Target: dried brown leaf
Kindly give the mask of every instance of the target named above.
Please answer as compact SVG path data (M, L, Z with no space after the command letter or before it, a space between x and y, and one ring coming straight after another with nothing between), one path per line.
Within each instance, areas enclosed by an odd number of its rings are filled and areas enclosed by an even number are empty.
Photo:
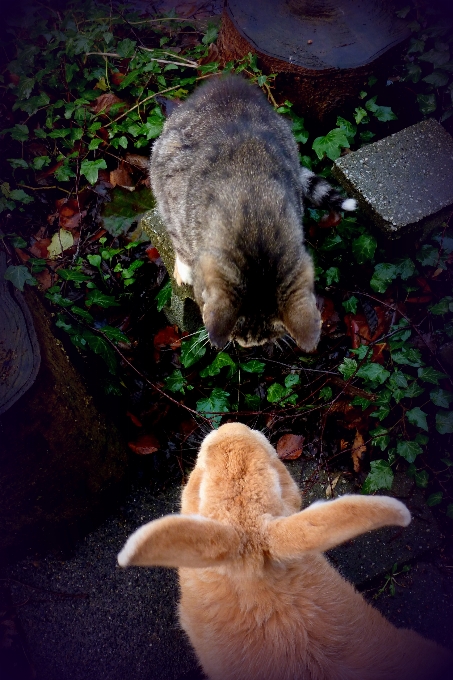
M278 457L283 460L293 460L298 458L301 456L303 449L304 435L284 434L279 440L276 448Z

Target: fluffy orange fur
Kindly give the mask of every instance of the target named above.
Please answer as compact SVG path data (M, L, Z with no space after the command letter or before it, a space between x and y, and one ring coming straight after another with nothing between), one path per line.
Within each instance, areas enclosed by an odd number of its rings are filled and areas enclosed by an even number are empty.
M207 676L213 680L446 680L452 669L452 656L447 650L409 630L395 628L356 591L328 562L321 552L367 531L386 525L407 526L411 515L402 503L390 497L345 496L331 502L315 503L302 512L300 492L273 448L262 434L241 424L226 424L206 437L201 447L196 465L182 494L181 514L168 516L144 525L130 537L118 557L120 565L161 565L179 568L181 595L179 610L181 625L188 635Z

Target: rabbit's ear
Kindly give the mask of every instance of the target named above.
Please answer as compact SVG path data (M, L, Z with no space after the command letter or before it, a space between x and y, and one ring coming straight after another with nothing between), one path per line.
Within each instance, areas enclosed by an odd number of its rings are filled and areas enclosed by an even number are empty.
M410 513L404 504L394 498L386 497L345 496L330 502L316 502L306 509L288 517L276 519L268 525L270 554L277 559L287 559L295 557L306 551L323 552L370 530L389 525L407 526L411 519Z
M219 522L196 515L170 515L144 525L130 536L118 557L118 563L124 567L129 565L146 566L156 566L202 568L214 566L237 557L239 553L240 539L238 534L232 527L224 525Z

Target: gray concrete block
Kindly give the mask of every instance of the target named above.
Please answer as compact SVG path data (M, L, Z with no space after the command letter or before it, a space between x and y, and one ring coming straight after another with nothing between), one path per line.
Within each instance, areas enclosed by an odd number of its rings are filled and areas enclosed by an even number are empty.
M170 305L163 310L171 324L176 324L182 331L194 332L203 325L202 318L195 300L192 287L188 285L179 286L173 276L175 261L175 254L172 244L156 207L143 216L140 222L140 227L149 238L158 251L168 272L172 286L172 295Z
M428 119L338 159L333 166L333 174L347 192L358 200L360 206L370 217L374 223L386 233L389 238L394 239L412 231L418 230L425 234L443 223L453 212L453 139L436 119Z

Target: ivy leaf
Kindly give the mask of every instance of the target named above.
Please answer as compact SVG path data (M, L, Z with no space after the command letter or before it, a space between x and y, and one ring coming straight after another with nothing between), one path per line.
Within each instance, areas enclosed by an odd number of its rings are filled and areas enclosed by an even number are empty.
M237 368L236 364L226 352L219 352L216 356L214 360L210 365L203 369L199 373L201 377L205 377L218 375L224 367L228 367L227 377L230 378L233 374Z
M392 351L392 358L395 363L416 367L420 367L423 363L420 351L411 347L404 346L398 351Z
M70 281L82 282L90 280L90 276L87 275L78 270L64 269L58 269L57 272L58 274L63 280Z
M248 362L240 364L240 368L245 371L251 373L262 374L265 369L265 363L257 360L251 360Z
M362 494L369 494L381 489L391 489L394 477L393 472L388 462L384 460L371 461L370 465L371 469L362 487Z
M363 264L367 261L373 259L375 251L377 246L377 242L375 238L368 234L364 234L356 238L352 243L352 251L354 256L356 260L359 264Z
M414 262L409 258L404 258L406 259L399 260L397 264L397 273L401 278L402 280L406 280L412 276L416 273L415 266Z
M418 369L417 373L420 380L431 383L437 385L439 384L439 380L447 377L443 372L438 371L431 367L424 367Z
M356 123L359 124L364 120L366 119L368 115L366 110L361 107L357 107L354 111L354 118Z
M447 517L451 519L453 519L453 503L451 503L447 506L446 515Z
M4 130L3 132L10 132L12 139L20 142L24 142L28 140L29 130L28 126L23 124L17 124L13 127L8 130Z
M438 303L434 305L429 308L431 313L435 315L444 315L449 312L453 312L453 296L444 296Z
M370 283L373 290L380 293L385 293L389 285L397 277L397 267L390 263L380 263L375 266L375 270Z
M384 122L397 119L397 117L392 110L391 107L381 106L376 104L377 95L369 99L365 104L365 108L373 114L379 121Z
M407 388L408 384L406 376L400 371L396 370L392 374L389 379L389 385L391 389L398 388Z
M338 283L340 279L340 271L338 267L331 267L325 272L326 280L326 284L327 286L331 286L334 282Z
M67 299L69 298L65 298L58 292L49 292L45 294L45 297L55 304L56 304L63 307L69 307L73 304L72 300Z
M438 388L430 392L430 398L433 403L437 406L448 409L450 404L453 399L453 395L452 393L440 388Z
M319 159L322 159L326 154L329 159L333 161L340 157L342 148L349 148L350 144L344 130L337 128L330 131L327 135L316 138L312 145L313 150L315 151Z
M366 398L356 395L353 399L351 403L352 405L357 406L361 406L362 410L364 410L370 406L373 402L370 400Z
M183 395L185 392L184 388L185 388L187 382L182 373L180 369L177 369L165 379L164 383L164 387L168 390L172 392L181 392Z
M443 497L443 493L442 491L438 491L429 495L426 501L427 505L431 507L438 505L442 502Z
M337 127L344 131L346 136L350 142L353 142L357 131L357 127L347 120L338 115L336 123Z
M21 202L25 204L28 204L34 201L33 197L29 195L21 189L16 189L11 191L9 196L12 200Z
M20 236L16 234L8 234L8 238L11 244L14 248L26 248L27 246L27 242ZM44 259L44 263L46 262Z
M415 258L424 266L434 266L438 263L439 257L439 252L437 248L429 244L426 244L421 247Z
M346 381L350 379L355 373L357 368L357 363L355 359L345 358L342 364L338 368L339 372L341 373L343 377Z
M4 274L4 279L11 281L15 287L22 291L24 290L24 286L26 283L33 286L37 285L37 281L31 274L28 268L24 265L10 265L6 270Z
M390 375L390 372L382 367L380 364L374 363L369 363L359 368L356 375L364 379L381 385L387 380Z
M91 350L102 357L108 366L110 373L115 374L117 365L116 356L114 351L103 337L90 333L86 333L84 336Z
M218 428L220 424L222 416L219 412L226 413L230 411L230 405L228 399L229 393L219 388L214 388L209 397L197 401L196 405L197 411L209 418L214 428ZM209 415L217 411L217 415Z
M255 411L259 409L260 405L260 399L259 395L253 394L245 394L244 402L247 409L253 410Z
M129 339L126 334L125 334L118 328L107 325L100 328L100 329L104 335L105 335L111 340L115 342L120 342L128 344L130 343Z
M406 412L406 417L410 423L417 426L421 429L428 431L428 426L426 417L426 413L422 411L418 406Z
M203 328L189 338L183 339L181 343L181 363L185 368L189 368L200 360L206 354L206 348L205 344L207 339L207 335L206 330Z
M106 169L107 165L105 159L99 159L92 161L86 160L82 161L80 168L80 174L86 177L87 180L93 185L97 182L98 178L98 173L99 169Z
M295 139L297 143L305 144L309 138L309 134L305 128L304 119L298 116L291 111L290 114L292 121L292 131Z
M217 38L218 32L218 28L216 24L210 23L209 22L207 31L205 35L203 36L202 41L203 45L208 45L214 42Z
M347 313L351 313L355 315L357 312L357 308L358 300L355 296L351 296L349 299L342 302L342 305Z
M447 46L447 49L440 50L432 49L420 55L419 58L422 61L426 61L431 63L436 66L441 66L449 61L450 57L449 51Z
M329 386L324 386L319 392L319 397L325 401L329 400L332 398L333 392L331 387Z
M291 388L300 383L300 375L291 373L286 376L284 381L286 389L287 388Z
M434 70L432 73L422 78L423 81L435 87L442 87L447 84L449 78L448 74L443 71L439 70Z
M14 159L16 158L11 158L6 160L9 162L13 169L22 168L28 169L28 163L24 160L20 158Z
M381 426L379 426L373 430L370 430L370 434L372 438L371 445L380 448L382 452L387 448L390 441L390 436L387 429Z
M437 102L435 94L417 94L417 100L421 114L428 115L436 110L437 106Z
M172 295L172 288L171 281L168 281L155 296L155 300L157 301L157 310L160 312L164 307L170 303Z
M438 411L436 414L436 427L437 431L441 434L448 434L453 433L453 411Z
M94 323L94 319L92 315L86 310L78 307L77 306L73 306L71 310L72 313L77 315L78 316L79 316L85 321L90 324Z
M132 57L135 51L136 45L136 41L131 40L127 38L118 43L116 49L117 53L123 58L127 58Z
M401 441L401 440L397 442L397 453L410 463L413 463L418 455L424 452L423 451L420 445L413 441Z
M403 396L406 398L415 398L420 395L424 392L424 388L420 387L415 380L409 386L404 392Z
M429 480L429 476L426 470L420 470L415 473L415 479L416 485L420 488L425 488L428 486Z
M85 306L90 307L94 304L104 308L108 308L114 306L119 306L119 304L116 300L114 296L107 295L103 293L97 289L90 289L85 300Z

